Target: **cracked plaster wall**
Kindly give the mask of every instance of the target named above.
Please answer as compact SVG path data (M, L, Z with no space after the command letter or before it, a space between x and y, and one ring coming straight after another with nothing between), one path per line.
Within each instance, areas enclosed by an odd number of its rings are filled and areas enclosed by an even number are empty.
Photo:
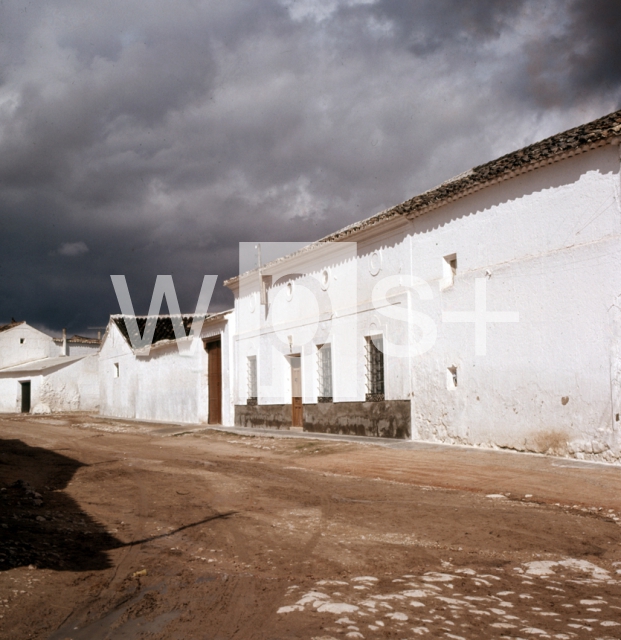
M621 292L621 226L618 146L606 146L514 179L445 206L412 223L412 269L427 280L439 282L442 275L440 257L456 252L459 266L453 287L443 290L425 310L439 323L437 346L414 363L412 415L414 437L434 441L497 447L609 461L620 461L620 434L621 342L618 296ZM519 323L487 324L487 355L475 355L473 324L441 323L441 311L473 310L475 278L485 278L488 311L519 311ZM457 366L458 387L450 391L444 382L448 366Z
M114 323L110 323L100 354L99 371L100 414L104 416L152 421L180 422L192 424L208 422L208 401L207 355L201 340L195 341L189 355L180 355L175 342L152 349L149 356L141 357L134 354ZM229 346L230 320L213 326L205 326L201 338L222 334L222 424L233 425L234 412L230 394L231 355ZM118 378L114 365L118 365Z
M258 278L242 277L235 301L240 330L236 338L235 404L244 405L248 394L247 356L257 356L259 371L259 404L290 404L291 386L287 353L302 353L303 403L318 402L317 344L332 342L335 411L341 403L364 401L366 386L365 336L378 333L398 348L385 355L385 400L411 400L412 439L512 449L620 462L621 369L621 321L613 314L621 293L621 198L619 146L607 145L532 171L447 204L412 221L394 220L356 234L355 256L328 259L309 252L278 262L268 294L271 309L260 304ZM485 280L488 311L519 312L519 323L487 323L485 356L475 354L475 331L473 323L443 323L442 312L474 311L476 279ZM401 358L398 347L421 337L411 330L389 308L426 314L438 332L434 346L421 355ZM375 308L370 299L373 288L387 275L397 280L383 309ZM424 299L406 286L409 275L423 279L433 294ZM331 281L327 291L308 284L316 302L302 295L304 283L320 280L325 269ZM444 256L457 255L457 272L452 286L446 286ZM279 330L260 326L279 306L283 324ZM296 275L290 300L285 294L287 273ZM456 369L457 388L448 389L448 367ZM313 328L308 318L311 304L316 304L319 321ZM353 303L347 289L356 288Z

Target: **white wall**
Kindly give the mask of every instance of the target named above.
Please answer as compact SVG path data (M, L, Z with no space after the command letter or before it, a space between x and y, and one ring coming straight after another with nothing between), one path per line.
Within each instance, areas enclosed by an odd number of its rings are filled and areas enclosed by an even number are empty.
M364 400L365 384L364 336L379 332L395 347L385 355L386 399L412 399L412 432L415 439L540 451L556 450L575 456L619 460L621 397L621 193L618 146L606 146L531 172L450 203L415 220L386 223L349 238L357 242L355 257L301 254L263 268L276 281L287 274L305 274L293 281L292 296L286 296L286 279L269 291L270 308L259 305L259 281L256 273L240 278L236 299L237 313L235 403L244 404L247 397L247 357L259 356L259 404L286 403L291 399L288 336L292 339L292 351L302 353L304 402L316 402L317 373L315 344L332 340L335 400ZM442 322L442 312L474 311L476 279L484 279L488 311L518 312L519 322L487 323L487 350L485 355L476 355L474 324ZM402 319L425 313L438 335L432 348L421 355L408 355L407 345L419 340L418 330ZM372 300L372 290L388 276L395 285L380 309ZM457 254L457 274L453 286L444 287L443 257ZM311 279L319 280L325 266L330 274L330 289L309 294L303 288ZM457 367L458 388L447 389L448 367ZM413 277L425 282L426 300L409 286ZM313 314L320 319L317 330L310 318Z
M610 461L619 457L619 424L614 420L611 399L611 358L614 350L609 311L621 289L619 148L607 146L535 171L449 204L412 223L412 271L433 284L435 298L418 306L438 324L437 346L414 363L413 437L444 442L459 442L540 451L568 442L570 455L597 454ZM475 279L485 277L488 311L519 311L519 323L500 323L487 325L487 356L475 355L473 324L442 324L441 311L473 311ZM457 253L458 271L454 286L441 292L442 256ZM458 370L458 389L446 389L446 368L454 364Z
M99 355L100 415L127 418L134 418L136 413L135 406L135 386L133 382L129 385L134 369L134 356L129 346L113 322L110 322L102 343ZM118 377L117 379L115 365L118 365Z
M105 416L136 419L148 421L161 421L191 423L206 423L208 418L208 398L207 355L201 338L222 335L222 353L223 393L222 416L224 424L233 424L233 409L230 397L230 382L228 377L231 372L230 330L226 319L216 323L208 323L204 326L200 340L195 340L188 355L180 354L174 341L165 345L155 345L147 357L135 355L113 322L109 325L99 357L100 413ZM114 365L118 363L118 378Z
M40 377L38 392L38 397L33 398L32 407L33 413L41 413L67 411L97 411L99 403L98 367L98 360L96 355L90 355L68 365L59 367Z
M25 323L10 329L0 332L0 369L57 355L57 349L52 338Z
M15 413L21 411L21 390L19 382L17 378L4 375L0 375L0 413ZM35 388L39 385L39 378L33 379L27 376L23 378L19 378L19 380L31 380L31 396L39 391Z
M236 302L238 318L238 333L235 338L237 370L236 387L236 403L243 404L247 401L247 364L249 356L258 355L259 385L259 404L281 404L291 402L290 365L286 355L300 352L302 363L303 402L316 403L318 393L317 346L326 343L332 344L333 382L333 402L364 401L367 392L366 355L367 336L383 335L397 346L385 352L385 398L390 401L410 398L411 385L409 360L397 356L403 351L397 345L408 344L407 323L399 320L399 313L407 320L408 304L407 290L402 287L410 267L410 242L407 235L410 225L403 219L358 237L358 243L341 243L286 260L281 264L266 267L263 272L272 276L273 285L268 292L268 306L259 305L258 278L253 274L241 280ZM375 305L372 300L372 292L376 284L388 275L395 279L396 288L387 292L386 299ZM293 289L287 290L289 279Z
M87 355L96 354L100 348L99 344L78 343L74 344L68 341L67 346L67 355L70 356L83 355ZM59 351L62 350L62 345L61 348Z
M31 381L31 413L48 413L74 411L97 411L99 404L98 364L97 356L91 355L77 361L58 365L40 372L0 373L0 413L17 413L21 411L21 382Z

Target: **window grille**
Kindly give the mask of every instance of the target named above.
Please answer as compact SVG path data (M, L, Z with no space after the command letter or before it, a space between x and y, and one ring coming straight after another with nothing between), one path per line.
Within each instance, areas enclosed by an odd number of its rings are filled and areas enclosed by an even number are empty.
M248 359L248 397L247 404L257 404L258 391L257 374L257 361L256 356L249 356Z
M367 361L366 365L367 377L367 388L366 401L380 401L384 400L384 366L383 339L381 336L367 337L367 349L366 353Z
M331 344L325 344L323 345L318 345L318 402L332 402L333 398L332 377L332 367Z

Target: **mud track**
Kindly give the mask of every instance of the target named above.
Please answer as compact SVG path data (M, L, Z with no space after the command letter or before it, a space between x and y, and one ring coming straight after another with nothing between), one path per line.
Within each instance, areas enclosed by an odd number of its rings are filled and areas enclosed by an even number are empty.
M235 435L207 429L178 435L179 429L79 415L50 417L18 416L0 418L0 637L10 639L197 639L466 638L621 638L621 468L534 456L433 446L402 450L354 443Z

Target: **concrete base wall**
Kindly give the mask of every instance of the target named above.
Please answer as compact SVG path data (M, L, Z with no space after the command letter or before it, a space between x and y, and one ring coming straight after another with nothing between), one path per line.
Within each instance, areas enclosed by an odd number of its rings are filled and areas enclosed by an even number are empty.
M304 431L406 439L411 438L410 405L410 400L388 400L376 402L353 402L323 403L304 405Z
M303 408L304 431L309 432L342 434L407 439L411 438L410 404L409 400L389 400L380 402L350 402L305 404ZM292 412L290 404L279 404L275 405L235 405L235 426L288 429L291 425Z
M292 408L290 404L272 404L270 405L235 405L235 426L247 427L288 429L291 425L292 421Z

